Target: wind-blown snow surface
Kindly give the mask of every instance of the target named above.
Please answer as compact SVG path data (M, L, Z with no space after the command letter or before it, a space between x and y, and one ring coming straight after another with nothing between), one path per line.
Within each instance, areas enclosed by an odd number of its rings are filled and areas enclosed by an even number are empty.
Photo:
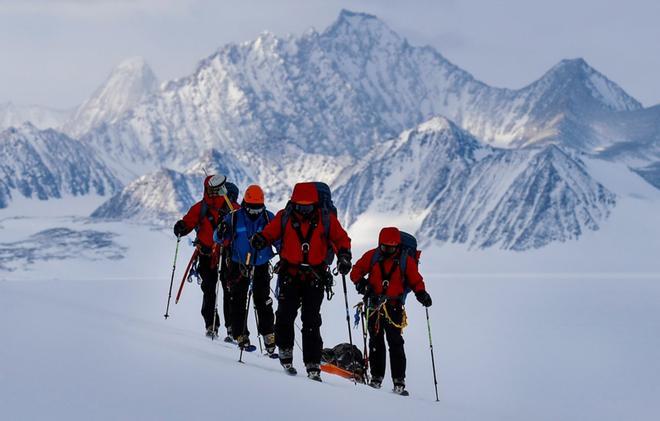
M3 333L3 345L0 349L0 401L4 419L135 419L146 420L203 419L238 414L247 419L399 419L403 414L412 419L476 420L655 420L660 407L657 398L660 387L660 340L655 333L660 329L659 279L612 278L606 279L518 278L427 278L427 284L435 302L430 311L441 402L435 404L424 313L413 299L408 306L410 325L404 332L408 359L407 382L412 396L406 399L389 393L390 381L379 392L326 374L322 384L284 375L276 361L250 354L244 356L246 364L239 364L237 348L203 338L200 310L201 293L196 285L187 285L180 304L171 307L171 319L163 319L168 282L166 269L160 279L0 282L0 329ZM347 340L342 300L339 296L323 305L323 337L328 346ZM296 349L295 364L301 371L301 355ZM350 303L358 301L356 295L351 292Z

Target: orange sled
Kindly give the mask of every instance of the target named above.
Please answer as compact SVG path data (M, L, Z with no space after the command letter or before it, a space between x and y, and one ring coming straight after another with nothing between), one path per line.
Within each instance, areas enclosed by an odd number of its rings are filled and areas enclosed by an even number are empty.
M323 362L320 366L322 372L337 375L344 378L351 380L355 379L355 380L362 383L362 377L357 373L353 373L349 371L339 367L333 364Z

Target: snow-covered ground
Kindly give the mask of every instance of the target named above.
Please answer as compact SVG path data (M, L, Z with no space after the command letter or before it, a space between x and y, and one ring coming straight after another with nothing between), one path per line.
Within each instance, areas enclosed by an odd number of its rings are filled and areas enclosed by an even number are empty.
M2 334L0 357L0 404L3 420L64 419L202 419L214 417L238 417L242 419L398 419L493 420L655 420L660 409L657 397L660 390L660 338L657 334L660 328L660 279L614 278L490 277L431 277L426 281L434 300L431 315L441 402L435 403L424 312L413 299L409 303L410 326L405 330L410 398L403 398L325 375L323 385L312 382L300 375L293 379L282 373L276 361L248 353L245 366L237 363L238 353L234 347L203 338L199 306L202 294L196 285L187 285L180 303L172 307L170 320L163 320L168 286L168 270L165 266L159 279L6 281L0 283L0 330ZM338 295L323 307L325 344L331 346L346 340L342 296ZM296 350L296 365L302 370L300 353ZM355 303L358 297L351 290L350 303ZM361 341L358 329L353 337Z

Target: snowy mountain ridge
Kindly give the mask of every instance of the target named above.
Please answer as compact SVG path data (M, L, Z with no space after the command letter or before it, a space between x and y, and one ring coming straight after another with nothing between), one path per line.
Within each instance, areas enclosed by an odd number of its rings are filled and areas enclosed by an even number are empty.
M336 191L338 209L343 209L342 218L349 224L358 221L361 215L402 213L410 218L421 220L418 233L421 239L465 243L476 248L496 246L507 249L522 250L541 247L553 241L564 241L577 238L586 230L596 230L607 217L615 202L615 196L588 174L583 163L556 145L515 150L493 148L481 143L447 119L435 118L411 130L404 132L399 138L382 145L382 150L368 157L366 163L342 180Z
M39 130L28 122L18 128L10 128L0 132L0 208L7 207L11 199L16 195L43 200L62 197L68 195L77 196L91 194L103 196L113 193L121 188L121 184L110 169L99 159L95 150L83 143L51 129Z
M493 88L479 81L429 47L414 47L373 15L342 11L337 20L321 33L311 29L300 36L278 37L265 31L255 41L226 45L199 63L193 75L165 83L155 91L155 78L142 60L132 61L117 71L119 83L112 78L79 111L80 127L96 126L82 135L82 143L91 146L119 180L127 186L94 214L106 218L136 217L143 220L183 211L205 170L215 167L240 185L257 182L269 192L271 203L282 204L291 185L300 180L320 180L334 185L348 223L375 209L419 218L421 232L431 240L467 242L474 247L500 246L518 250L577 237L586 229L598 229L614 204L613 195L587 174L578 157L580 153L611 159L636 159L633 166L648 180L654 180L654 153L660 150L660 132L654 108L646 108L582 59L562 60L537 81L519 90ZM499 197L470 185L481 176L486 181L500 179ZM460 219L458 208L451 203L473 207L470 221ZM540 210L524 207L525 200L549 206ZM389 185L375 191L371 185L386 177ZM161 215L151 195L167 204ZM541 225L553 226L553 233L542 232ZM497 225L512 229L509 234L497 229ZM523 174L532 184L510 174ZM480 200L487 204L477 216Z

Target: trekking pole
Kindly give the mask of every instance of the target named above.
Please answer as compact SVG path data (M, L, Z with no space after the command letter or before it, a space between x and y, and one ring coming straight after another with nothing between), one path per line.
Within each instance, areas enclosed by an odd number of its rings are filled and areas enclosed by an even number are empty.
M363 337L364 354L365 374L365 379L367 379L367 375L369 367L369 361L367 341L367 333L365 319L365 313L364 304L365 303L361 302L359 308L360 312Z
M199 251L196 247L187 266L175 299L175 304L178 304L178 302L182 293L185 281L192 266L198 255Z
M181 237L177 235L177 239L175 252L172 271L170 284L169 289L167 304L166 311L164 317L166 320L169 316L169 309L172 293L173 281L175 273L177 257L179 248L180 240Z
M216 336L215 331L216 333L216 322L218 318L218 312L217 314L218 304L219 286L221 283L221 269L223 254L223 246L219 246L219 258L218 263L217 278L215 292L214 308L213 321L212 325L213 333L210 340L214 340Z
M255 323L257 328L257 334L259 345L261 355L262 353L263 355L263 349L261 336L259 333L259 322L257 308L253 301L253 306L255 319Z
M249 278L248 295L246 304L245 309L245 315L244 326L243 330L242 335L245 335L247 331L248 318L249 312L249 306L252 294L253 267L249 268ZM240 346L239 362L243 364L242 357L244 348ZM251 253L248 251L246 259L246 266L249 265L251 258Z
M353 379L355 384L357 384L354 371L355 355L353 351L352 333L350 323L350 313L348 303L347 292L346 279L346 275L342 273L342 278L343 290L345 299L345 303L346 319L349 336L349 341L351 348L351 371Z
M428 308L426 308L426 316L428 332L430 348L432 365L433 371L433 375L435 388L436 402L440 401L439 400L438 395L438 384L436 374L436 370L435 365L433 348L431 332L431 328L430 324Z

